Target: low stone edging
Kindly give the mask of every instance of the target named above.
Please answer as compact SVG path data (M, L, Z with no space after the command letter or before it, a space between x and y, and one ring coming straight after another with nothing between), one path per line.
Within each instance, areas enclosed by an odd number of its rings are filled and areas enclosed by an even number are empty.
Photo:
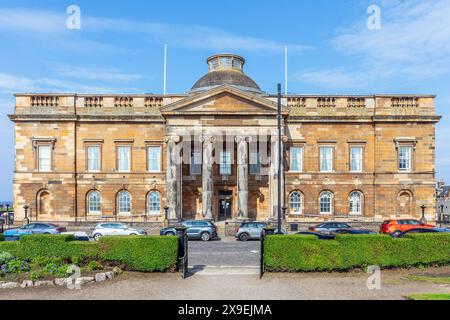
M37 288L42 287L51 287L60 286L58 287L67 286L73 283L71 278L57 278L53 280L41 280L35 281L29 280L25 280L21 283L17 282L8 282L0 281L0 289L30 288L33 287ZM97 282L102 282L107 280L114 279L117 275L121 273L121 270L112 270L114 271L103 272L95 274L95 276L83 277L75 278L74 285L75 287L80 286L86 284Z

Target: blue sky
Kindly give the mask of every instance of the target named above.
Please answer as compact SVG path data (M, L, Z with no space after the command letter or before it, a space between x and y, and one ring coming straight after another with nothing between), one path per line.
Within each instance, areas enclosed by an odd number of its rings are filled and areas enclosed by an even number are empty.
M101 93L116 92L139 93L161 93L163 89L163 47L165 42L169 45L168 93L186 92L207 69L205 59L212 54L225 51L243 55L247 60L246 71L266 92L275 92L277 82L284 82L284 45L289 45L289 91L293 93L367 94L380 93L414 93L437 94L437 113L444 116L437 128L437 177L450 181L450 117L446 116L450 101L450 0L417 1L413 0L306 1L290 0L229 1L224 2L202 1L61 1L0 1L0 129L1 139L0 200L12 200L13 150L13 127L6 115L13 112L14 100L12 94L16 92L56 92ZM78 5L81 10L81 30L66 29L68 5ZM369 30L366 25L369 5L378 5L381 9L381 30Z

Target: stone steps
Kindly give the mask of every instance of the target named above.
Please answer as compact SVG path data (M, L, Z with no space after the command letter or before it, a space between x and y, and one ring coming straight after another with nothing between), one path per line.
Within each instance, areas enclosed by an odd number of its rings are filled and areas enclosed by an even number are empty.
M196 275L203 276L230 276L228 275L241 276L243 275L248 276L259 276L260 272L260 266L199 266L201 267L195 266L189 266L189 272Z

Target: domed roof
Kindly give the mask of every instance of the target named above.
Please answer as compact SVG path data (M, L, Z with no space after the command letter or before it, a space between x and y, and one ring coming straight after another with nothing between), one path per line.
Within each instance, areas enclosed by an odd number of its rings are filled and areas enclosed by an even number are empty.
M192 88L190 92L199 92L208 90L221 85L231 85L245 91L249 91L255 93L260 93L262 92L257 83L243 72L243 67L245 63L245 59L239 56L231 54L219 54L208 58L207 62L209 66L209 72L197 81Z

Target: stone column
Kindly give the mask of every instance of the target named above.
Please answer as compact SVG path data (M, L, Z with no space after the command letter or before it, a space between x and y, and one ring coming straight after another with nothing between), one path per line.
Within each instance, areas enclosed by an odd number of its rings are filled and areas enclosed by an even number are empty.
M201 137L203 144L203 154L202 177L202 211L204 219L213 220L212 207L214 187L212 172L213 164L214 160L213 155L214 144L216 140L215 137L208 136L204 137Z
M180 155L175 152L177 151L176 144L181 141L179 136L174 135L172 136L168 136L165 138L166 146L166 195L168 211L168 220L178 220L180 215L179 213L180 209L178 201L178 190L177 190L179 174L178 173L179 162L181 161Z
M237 144L237 168L238 176L237 174L238 196L238 220L248 220L249 217L248 212L248 148L248 143L250 140L250 138L243 136L236 136L235 140Z
M269 175L270 205L270 212L269 216L271 220L277 220L278 196L278 158L279 145L278 134L271 135L271 161ZM283 206L286 195L284 185L284 154L282 154L281 169L281 200L281 206ZM287 142L287 137L282 136L282 152L284 149L284 143Z

